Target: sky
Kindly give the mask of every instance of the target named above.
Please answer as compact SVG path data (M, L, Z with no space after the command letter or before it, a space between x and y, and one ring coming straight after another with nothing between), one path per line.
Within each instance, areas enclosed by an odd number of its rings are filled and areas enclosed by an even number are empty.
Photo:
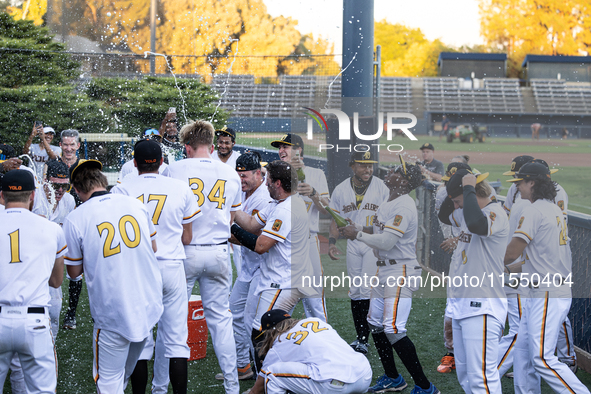
M385 18L389 23L400 23L412 28L420 28L427 38L431 40L438 38L448 45L455 46L480 44L484 42L479 34L480 23L478 9L478 0L453 0L449 1L435 0L374 0L374 19L379 21ZM335 53L342 53L342 0L264 0L269 14L275 17L281 15L298 20L299 30L302 34L313 33L321 35L335 44Z

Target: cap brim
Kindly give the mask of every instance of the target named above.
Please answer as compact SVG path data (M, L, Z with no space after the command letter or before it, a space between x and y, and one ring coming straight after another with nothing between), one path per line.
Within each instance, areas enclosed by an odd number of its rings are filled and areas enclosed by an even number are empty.
M264 167L268 165L268 162L260 162L261 167Z
M513 183L523 180L523 178L512 178L514 179L505 180L508 182Z
M77 166L73 168L70 172L70 179L72 179L77 171L81 169L86 167L95 168L102 170L103 167L101 162L97 160L90 159L88 160L80 160Z
M378 163L378 161L372 160L354 160L355 163L368 164L374 164Z
M294 146L295 144L289 142L278 140L274 141L273 141L269 144L274 147L278 149L281 144L287 145Z
M501 175L507 176L511 176L515 175L515 172L513 171L507 171L505 172Z
M452 178L445 175L443 176L442 176L441 180L444 181L449 181L449 179Z
M553 174L559 171L558 169L550 169L550 174Z
M476 179L476 183L479 183L483 181L489 176L489 172L488 172L481 174L477 175Z

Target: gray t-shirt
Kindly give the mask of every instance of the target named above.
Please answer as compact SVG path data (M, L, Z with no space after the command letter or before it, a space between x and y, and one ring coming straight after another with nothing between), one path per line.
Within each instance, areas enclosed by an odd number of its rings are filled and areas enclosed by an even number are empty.
M432 172L443 176L445 172L444 170L444 166L442 162L435 159L434 159L429 163L424 163L423 161L423 165L427 170Z

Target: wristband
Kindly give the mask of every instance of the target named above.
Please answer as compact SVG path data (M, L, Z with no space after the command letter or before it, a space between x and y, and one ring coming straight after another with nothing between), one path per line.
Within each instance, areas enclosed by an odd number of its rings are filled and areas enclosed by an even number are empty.
M316 195L316 193L317 193L315 189L313 187L312 191L309 196L310 198Z
M337 239L333 237L329 237L329 245L335 245L337 240L335 240Z

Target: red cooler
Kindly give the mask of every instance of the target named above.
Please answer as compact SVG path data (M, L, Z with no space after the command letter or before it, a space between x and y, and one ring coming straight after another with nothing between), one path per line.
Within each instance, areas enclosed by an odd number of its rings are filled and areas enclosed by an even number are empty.
M201 359L206 357L208 333L207 326L203 310L201 296L197 295L191 295L188 311L188 338L187 343L190 349L190 354L189 361Z

